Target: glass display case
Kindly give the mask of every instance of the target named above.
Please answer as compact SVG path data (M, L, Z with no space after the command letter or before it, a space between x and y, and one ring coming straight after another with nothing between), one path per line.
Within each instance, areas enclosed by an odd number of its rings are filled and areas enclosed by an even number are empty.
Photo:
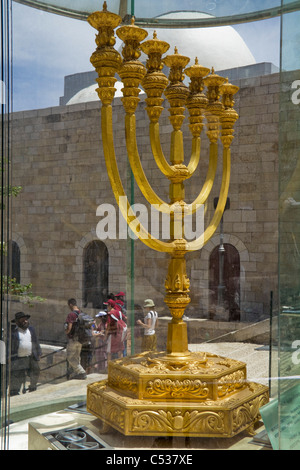
M1 137L2 141L1 228L1 325L0 352L1 448L22 448L18 425L53 415L62 428L90 426L90 409L103 413L87 396L100 394L110 410L112 406L105 383L125 402L134 402L133 427L122 419L129 409L112 412L113 420L104 419L98 435L113 448L119 435L122 448L155 446L192 448L299 449L298 413L300 327L298 223L300 202L298 178L300 87L299 22L300 2L283 0L239 1L202 0L185 2L154 1L6 0L1 7ZM74 310L74 300L89 324L90 338L80 348L80 368L75 369L70 354L70 312ZM32 361L21 380L15 368L20 359L16 342L28 328L18 322L25 317L34 330L29 357L37 352L38 376L31 375ZM127 327L121 350L112 349L107 320L113 299L113 310L123 309ZM146 304L158 313L156 355L145 356ZM185 223L166 211L171 203L189 204L200 202L201 210ZM98 18L89 15L107 10L114 14L115 40L101 30L94 44ZM214 417L205 421L195 405L192 412L186 409L187 401L203 405L217 401ZM252 396L231 413L222 403L234 403L237 393L245 393L249 381ZM80 421L68 424L55 414L62 409L71 418L78 403L84 403ZM196 384L191 377L209 365L220 376L201 376ZM121 65L122 57L137 69L138 85ZM187 241L173 252L174 241L184 239L175 232L183 225ZM150 57L151 47L157 47L164 59L161 64ZM140 378L146 362L152 373L150 382ZM137 407L142 394L153 416ZM141 47L130 41L130 30L140 37ZM30 442L33 448L38 426L33 423ZM110 53L106 63L94 50ZM141 237L141 230L151 233L151 243ZM181 92L173 99L172 93L179 82ZM158 95L151 72L164 94ZM162 359L165 352L172 357L172 364ZM171 409L169 401L175 397L177 409ZM150 407L149 403L159 403L160 409ZM142 78L148 66L148 81ZM221 414L228 416L224 427ZM188 353L193 359L184 364ZM115 79L110 75L115 66Z

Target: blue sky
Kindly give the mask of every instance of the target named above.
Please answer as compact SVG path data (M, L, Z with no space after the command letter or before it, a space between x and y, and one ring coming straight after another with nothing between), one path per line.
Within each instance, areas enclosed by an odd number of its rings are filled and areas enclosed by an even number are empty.
M63 95L64 81L64 76L76 73L92 70L89 58L95 48L95 32L87 22L52 14L13 2L13 111L41 108L59 105L59 97ZM271 62L278 66L279 60L280 18L270 20L240 25L235 27L245 41L255 58L257 62ZM245 4L247 0L242 0Z

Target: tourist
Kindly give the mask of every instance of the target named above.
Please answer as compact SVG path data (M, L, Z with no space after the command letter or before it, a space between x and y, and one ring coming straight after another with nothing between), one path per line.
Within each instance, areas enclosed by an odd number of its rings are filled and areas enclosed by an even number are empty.
M114 300L123 302L123 307L126 312L126 302L125 298L126 294L122 291L121 291L113 296L116 298Z
M137 324L144 328L144 334L142 340L142 351L155 351L157 344L156 332L155 328L157 327L158 321L158 315L155 309L155 305L152 299L146 299L143 304L144 316L144 321L137 320Z
M11 336L11 371L10 396L19 395L21 387L23 386L23 393L26 393L26 379L28 376L30 383L29 388L29 392L35 391L37 387L37 384L40 372L39 362L42 352L34 327L29 325L29 321L30 315L28 315L23 312L16 312L14 321L12 319Z
M107 346L108 361L114 359L122 357L124 349L123 333L125 324L121 318L120 320L119 312L116 306L115 302L110 299L106 302L107 306L108 317L106 335L108 341Z
M85 369L81 366L81 356L82 345L79 341L76 332L75 324L78 320L78 316L80 313L80 309L78 308L76 300L72 298L68 302L69 309L71 310L66 319L65 324L65 332L68 338L67 347L68 376L68 379L86 379L86 373Z
M107 338L106 334L107 322L107 312L101 310L95 317L95 323L93 327L94 349L94 358L95 368L98 373L104 373L107 368Z

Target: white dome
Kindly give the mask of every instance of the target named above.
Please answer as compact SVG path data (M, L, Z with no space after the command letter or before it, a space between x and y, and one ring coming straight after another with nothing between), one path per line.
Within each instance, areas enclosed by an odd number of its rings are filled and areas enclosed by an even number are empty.
M171 45L166 55L174 53L174 48L177 47L179 54L187 56L190 58L189 66L193 65L196 57L198 57L198 62L203 66L210 68L214 67L215 71L223 70L250 65L256 63L255 59L244 41L235 29L230 26L221 26L217 27L181 28L157 28L156 31L158 39L165 41ZM77 92L67 103L67 105L99 100L95 91L98 85L95 84ZM161 19L177 19L180 17L186 19L195 19L212 17L211 15L197 12L173 12L158 17ZM123 96L121 89L124 85L120 82L116 82L115 87L117 89L115 97ZM147 28L148 36L145 40L153 38L154 28ZM145 63L147 58L142 52L140 60ZM119 49L120 54L123 46L122 44ZM189 79L186 77L185 82Z
M88 102L92 101L96 101L98 100L98 96L96 90L97 86L99 85L95 84L81 90L74 95L66 104L69 105Z
M83 89L78 92L65 104L70 105L81 103L84 103L94 101L98 101L99 99L96 90L98 88L98 84L96 83ZM116 87L115 97L123 97L123 94L121 90L123 87L123 83L119 81L117 81L114 86ZM142 90L140 93L144 93Z
M158 39L163 40L170 44L170 47L166 54L173 54L176 45L179 54L190 57L190 61L189 66L193 65L195 57L198 57L199 64L209 68L214 67L215 70L224 70L248 65L257 63L255 59L248 47L237 31L232 26L220 26L218 27L180 28L157 28L156 30ZM160 16L159 19L177 19L181 17L185 19L190 19L209 18L211 15L195 12L175 12ZM148 29L149 33L146 39L151 39L153 36L154 29Z

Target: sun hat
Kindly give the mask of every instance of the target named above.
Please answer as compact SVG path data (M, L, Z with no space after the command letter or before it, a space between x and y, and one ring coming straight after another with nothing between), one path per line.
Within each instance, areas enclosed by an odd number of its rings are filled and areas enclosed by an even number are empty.
M105 303L104 301L104 305L110 305L114 308L116 306L116 302L114 300L110 299L108 299Z
M143 308L144 307L154 307L155 305L152 299L146 299L144 302Z
M104 311L100 311L94 316L97 318L104 316L108 315L106 314L108 313Z

